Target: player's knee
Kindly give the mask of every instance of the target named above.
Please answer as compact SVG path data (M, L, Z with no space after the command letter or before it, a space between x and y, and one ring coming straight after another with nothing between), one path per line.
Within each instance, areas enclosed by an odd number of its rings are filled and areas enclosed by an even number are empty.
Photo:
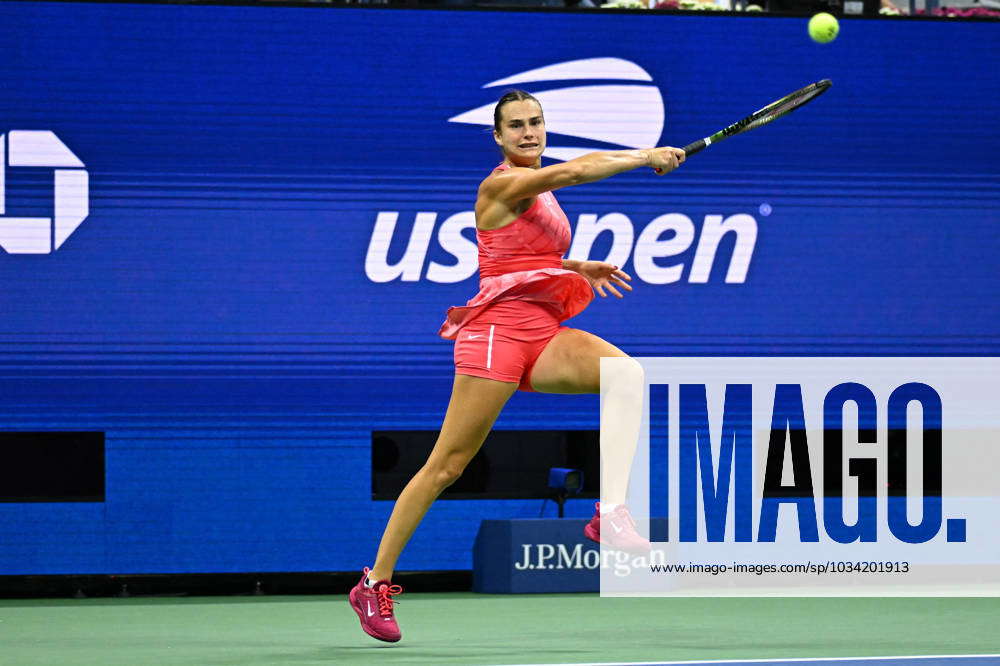
M463 473L469 460L464 456L451 456L441 464L431 470L431 475L435 486L443 490L457 481Z
M457 467L452 467L450 466L439 469L435 477L437 486L442 489L449 487L459 479L463 471Z

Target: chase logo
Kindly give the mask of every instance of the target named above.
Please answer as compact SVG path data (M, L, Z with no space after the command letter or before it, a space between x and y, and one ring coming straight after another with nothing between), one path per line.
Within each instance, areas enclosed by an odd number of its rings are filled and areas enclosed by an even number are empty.
M664 107L659 87L637 83L605 83L531 91L543 106L548 133L597 142L589 147L555 145L551 138L543 156L556 159L568 160L599 149L629 148L643 148L657 145L664 128ZM482 88L538 82L603 80L608 81L652 82L652 78L644 69L632 62L617 58L593 58L563 62L523 72L485 84ZM450 118L449 122L474 124L492 127L495 101Z
M11 130L8 135L0 134L0 232L0 246L9 254L48 254L58 249L79 226L89 213L89 176L82 161L51 131ZM6 175L8 166L16 167L54 168L54 190L53 217L19 217L6 215Z

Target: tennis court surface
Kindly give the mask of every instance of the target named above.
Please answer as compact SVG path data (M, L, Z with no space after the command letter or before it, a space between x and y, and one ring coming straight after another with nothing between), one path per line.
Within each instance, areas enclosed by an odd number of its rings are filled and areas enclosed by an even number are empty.
M601 598L593 594L479 596L473 593L401 594L396 610L404 636L398 644L380 643L363 634L345 596L146 597L125 598L0 600L0 664L18 665L255 664L457 664L480 665L563 664L674 664L693 661L786 665L815 663L800 660L833 659L836 666L1000 666L1000 598L904 598L730 599Z

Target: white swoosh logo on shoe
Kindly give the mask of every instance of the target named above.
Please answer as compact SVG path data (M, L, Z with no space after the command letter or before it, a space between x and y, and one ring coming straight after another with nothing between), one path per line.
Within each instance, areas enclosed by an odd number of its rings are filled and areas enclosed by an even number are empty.
M622 532L622 528L621 528L613 521L609 521L616 533L620 533Z
M367 616L370 617L374 615L374 613L371 608L370 604L370 600L369 602L366 602L367 610Z
M470 334L469 336L468 334L466 339L475 339L483 336L481 335L472 335Z

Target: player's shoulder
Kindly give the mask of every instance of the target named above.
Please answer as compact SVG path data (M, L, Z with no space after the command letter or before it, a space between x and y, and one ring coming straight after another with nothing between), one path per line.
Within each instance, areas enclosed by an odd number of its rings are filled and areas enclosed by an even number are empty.
M507 168L499 167L493 170L480 184L479 191L489 193L503 188L512 181L526 174L532 174L534 170L527 167L521 167L511 166Z

